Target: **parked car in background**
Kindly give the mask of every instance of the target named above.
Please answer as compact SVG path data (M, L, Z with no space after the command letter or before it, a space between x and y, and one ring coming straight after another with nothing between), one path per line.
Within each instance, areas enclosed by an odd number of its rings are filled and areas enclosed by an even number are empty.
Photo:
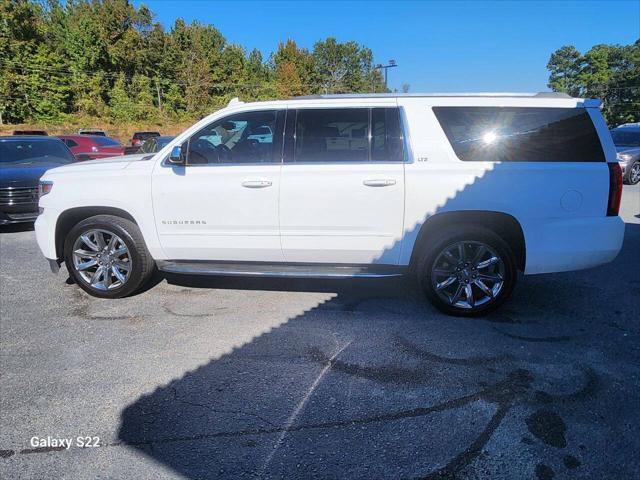
M465 316L484 315L507 300L521 271L528 275L585 269L612 261L621 249L626 225L618 215L622 190L621 170L598 100L572 98L564 94L544 93L537 94L359 95L324 95L270 102L244 103L235 101L183 132L168 145L169 154L131 162L124 158L106 162L87 162L51 170L41 180L52 189L39 200L42 211L35 225L37 242L55 272L62 261L79 287L96 297L115 298L130 295L142 286L157 266L161 271L186 274L364 278L413 275L434 305L446 313Z
M625 124L611 130L612 139L616 147L618 160L623 171L623 178L626 183L634 185L640 182L640 123Z
M163 148L175 138L175 136L159 136L157 137L153 137L146 140L139 149L138 152L142 154L155 153L159 151Z
M14 136L48 136L48 132L41 130L14 130L13 133Z
M107 136L106 132L104 130L95 128L88 128L86 129L79 129L77 133L79 134L77 135L86 135L103 136Z
M74 156L64 143L55 137L35 136L6 136L0 138L0 225L23 222L34 221L38 214L38 182L41 176L49 169L76 161Z
M56 137L61 139L71 150L78 160L85 160L96 159L124 155L125 153L125 147L121 145L118 141L109 137L96 136L92 135L61 135Z
M154 131L145 131L141 132L135 132L132 137L131 142L131 146L136 146L140 147L148 139L154 137L159 137L161 133Z

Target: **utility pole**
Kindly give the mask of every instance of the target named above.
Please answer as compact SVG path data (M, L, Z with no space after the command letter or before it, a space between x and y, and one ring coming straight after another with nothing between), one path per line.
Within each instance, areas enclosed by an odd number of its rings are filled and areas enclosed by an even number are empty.
M379 64L373 67L376 69L384 69L384 75L385 89L387 89L388 81L387 83L388 74L388 70L389 68L393 68L398 66L395 60L391 59L392 60L389 60L387 65L385 65Z

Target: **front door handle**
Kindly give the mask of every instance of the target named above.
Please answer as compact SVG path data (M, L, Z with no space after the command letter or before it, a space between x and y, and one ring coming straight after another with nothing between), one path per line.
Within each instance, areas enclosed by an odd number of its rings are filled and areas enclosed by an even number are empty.
M272 186L272 181L264 179L255 179L253 180L246 180L242 182L242 186L246 188L263 188Z
M380 187L391 186L396 184L396 180L392 179L381 179L375 178L377 179L366 179L362 182L365 186L376 187Z

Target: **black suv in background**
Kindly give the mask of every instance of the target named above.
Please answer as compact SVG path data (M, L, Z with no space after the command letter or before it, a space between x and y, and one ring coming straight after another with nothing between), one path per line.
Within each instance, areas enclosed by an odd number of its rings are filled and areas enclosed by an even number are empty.
M35 136L8 136L0 138L0 225L33 221L38 216L38 183L41 176L49 169L75 161L75 157L64 143L55 137Z

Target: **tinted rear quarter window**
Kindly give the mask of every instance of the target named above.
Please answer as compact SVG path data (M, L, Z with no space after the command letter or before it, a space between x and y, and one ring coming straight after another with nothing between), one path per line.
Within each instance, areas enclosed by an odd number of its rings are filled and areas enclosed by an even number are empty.
M434 107L433 110L458 158L465 161L549 162L604 162L605 158L598 136L587 110L580 108L497 107Z

